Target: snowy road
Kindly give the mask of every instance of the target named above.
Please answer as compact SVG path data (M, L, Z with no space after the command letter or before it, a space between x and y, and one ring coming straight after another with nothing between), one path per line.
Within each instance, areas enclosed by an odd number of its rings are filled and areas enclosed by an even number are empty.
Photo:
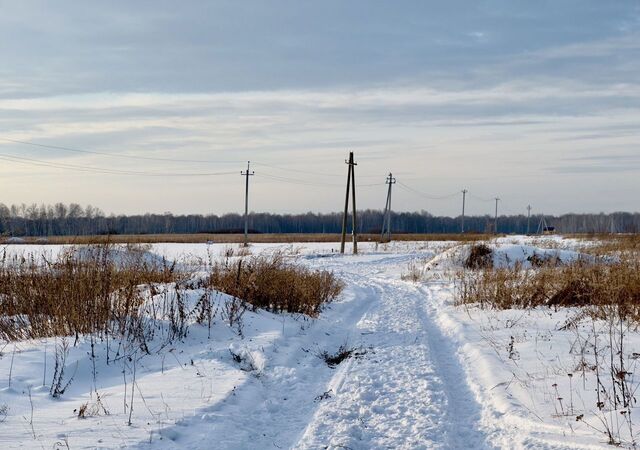
M479 425L480 408L468 388L454 349L435 324L427 290L400 279L400 274L414 255L370 255L358 257L336 257L307 260L311 266L334 270L347 284L344 300L333 305L309 328L277 340L270 350L265 349L269 368L259 377L251 377L228 399L162 433L166 447L203 448L214 440L217 448L342 448L359 449L382 448L475 449L490 448ZM365 356L349 359L334 369L328 368L316 354L323 349L334 351L344 343L366 351Z
M472 448L487 448L485 435L479 428L480 408L466 385L464 373L458 363L454 350L433 322L426 293L416 287L395 279L350 274L346 277L351 286L365 294L367 288L375 287L375 295L365 298L372 306L355 325L362 346L373 350L365 358L351 362L331 383L335 398L321 405L296 448L350 448L355 449L378 448L445 448L449 449ZM363 273L370 269L365 265Z

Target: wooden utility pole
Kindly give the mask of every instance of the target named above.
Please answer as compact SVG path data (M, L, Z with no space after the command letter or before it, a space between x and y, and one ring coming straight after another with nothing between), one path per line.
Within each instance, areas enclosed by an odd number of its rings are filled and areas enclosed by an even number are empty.
M545 218L544 213L541 215L541 219L538 226L537 233L535 234L544 234L547 229L548 229L548 225Z
M349 165L351 168L352 177L351 175L352 191L352 230L353 250L353 254L358 254L357 243L357 216L356 201L355 178L355 166L356 164L353 159L353 152L351 152Z
M344 253L345 247L347 224L348 209L350 189L352 194L352 204L353 209L352 218L353 253L353 254L357 254L357 224L356 203L355 180L355 175L354 166L357 165L354 161L354 157L353 152L349 152L349 159L344 162L348 165L348 172L343 220L342 224L341 247L341 253Z
M498 227L497 229L498 221L498 203L500 200L500 198L496 197L495 199L494 197L495 203L495 208L494 227L494 234L498 234Z
M527 229L526 234L529 235L530 231L530 227L531 209L531 205L528 205L527 208L528 213L527 216Z
M244 224L244 247L248 247L248 207L249 185L249 177L256 173L250 171L250 162L248 160L246 173L241 171L241 175L246 177L245 188L245 201Z
M396 183L396 179L392 175L390 172L385 183L389 185L388 189L387 198L383 215L383 221L381 233L381 242L385 242L385 230L386 232L386 240L388 243L391 239L391 205L392 189L392 185Z
M467 189L463 189L462 191L463 197L462 208L461 227L461 233L464 233L465 231L464 227L465 217L465 208L466 194L468 191Z

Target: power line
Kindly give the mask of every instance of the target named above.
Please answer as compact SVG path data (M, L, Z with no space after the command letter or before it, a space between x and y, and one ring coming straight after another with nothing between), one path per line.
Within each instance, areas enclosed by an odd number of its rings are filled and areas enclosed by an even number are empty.
M113 169L90 166L79 165L67 163L59 163L24 157L19 157L0 153L0 159L7 161L21 163L21 164L55 168L59 169L76 171L94 173L120 175L146 176L165 177L194 176L213 176L234 174L236 172L217 172L195 173L158 172L133 171L129 170Z
M433 196L426 194L411 187L397 180L397 184L402 187L406 190L423 197L432 200L443 200L447 199L452 198L458 195L458 192L441 196Z
M327 177L342 177L342 175L325 173L306 170L287 168L275 165L265 163L255 162L252 164L259 166L267 167L278 170L290 172L294 172L304 174ZM379 177L379 175L359 175L360 178L375 178Z
M342 185L336 184L330 184L317 182L307 181L306 180L283 177L276 175L268 174L264 173L260 173L256 175L260 178L264 178L275 181L291 184L307 186L323 186L342 187Z
M285 183L301 185L308 186L331 187L341 187L344 185L333 183L326 183L309 181L305 180L286 177L271 174L261 173L255 175L259 177L263 177L268 179ZM362 184L357 185L360 187L383 186L386 183L378 182L380 183Z
M470 193L469 192L469 196L474 199L479 201L486 202L491 202L495 201L495 198L485 198L474 195Z
M171 158L144 156L112 153L101 151L85 149L74 147L60 146L33 142L8 138L0 136L0 140L13 143L41 148L59 150L70 152L95 155L116 158L135 160L163 162L195 163L199 164L208 163L241 163L245 160L223 160ZM341 175L324 173L319 172L295 169L291 169L266 163L254 162L253 165L268 167L279 170L288 171L319 176L330 177L341 177ZM359 177L365 177L369 178L378 177L378 175L362 175Z
M98 155L102 156L127 159L151 161L170 162L195 163L239 163L243 161L239 160L208 160L186 159L164 158L122 154L112 153L68 147L51 145L13 139L1 137L0 139L9 142L43 148L59 150L78 153Z
M53 162L32 158L22 157L0 153L0 160L35 166L45 167L82 172L102 174L140 176L163 177L204 176L212 176L231 175L236 173L235 171L186 173L166 172L155 172L115 169L66 163ZM324 187L329 186L342 187L342 184L330 184L286 177L266 173L262 173L258 176L276 181L307 186L315 186ZM360 184L361 187L381 186L385 184L383 183Z

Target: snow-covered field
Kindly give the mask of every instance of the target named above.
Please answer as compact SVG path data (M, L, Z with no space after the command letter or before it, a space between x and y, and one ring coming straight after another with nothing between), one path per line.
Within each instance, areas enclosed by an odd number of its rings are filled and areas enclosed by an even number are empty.
M596 392L593 372L578 368L586 353L576 350L587 334L562 327L575 311L546 309L498 311L454 306L454 286L450 275L456 266L458 247L455 242L400 242L383 245L361 243L359 256L337 254L337 244L263 244L251 246L252 253L283 251L292 259L311 268L331 270L347 284L343 294L314 320L298 315L246 311L240 328L229 326L219 312L212 327L191 323L187 337L169 346L152 345L149 356L117 343L94 342L86 338L67 338L70 348L64 378L74 377L65 393L57 399L49 395L54 366L54 348L63 341L59 338L0 344L0 448L110 448L125 447L174 449L399 448L449 449L516 448L609 448L595 412ZM525 238L505 238L495 243L507 260L554 251L560 259L574 259L576 242L553 237L546 243ZM189 268L202 268L209 260L221 257L226 245L157 244L150 251ZM46 254L53 259L64 247L15 245L5 247L8 254ZM355 355L332 368L318 355L323 352L335 353L342 346L355 349ZM427 274L420 282L403 281L403 274L417 265ZM640 349L640 332L629 335L630 349ZM78 419L78 409L88 403L89 418ZM222 295L216 298L221 310L228 299ZM195 302L201 293L194 289L188 301ZM621 428L626 422L616 419Z

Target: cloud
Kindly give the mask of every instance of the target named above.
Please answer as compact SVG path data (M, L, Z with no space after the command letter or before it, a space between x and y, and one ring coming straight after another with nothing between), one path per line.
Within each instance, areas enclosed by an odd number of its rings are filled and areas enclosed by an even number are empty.
M53 5L46 2L0 2L0 137L120 154L179 159L253 161L276 166L259 168L263 173L287 177L287 169L303 170L307 180L328 185L326 190L256 179L256 209L278 211L334 210L339 189L319 174L343 174L346 151L356 151L359 176L383 179L389 171L406 174L415 188L435 196L468 187L481 196L499 195L513 205L553 200L557 213L569 205L598 210L609 204L601 189L615 173L628 209L638 208L631 193L638 188L636 159L621 157L637 151L640 116L640 57L638 9L634 2L569 1L554 5L553 11L536 3L518 5L505 1L432 3L351 2L305 3L287 1L235 3L192 1L178 9L168 1L112 2L97 7L63 0ZM3 162L0 186L8 201L87 200L109 211L229 211L242 204L242 185L235 175L222 180L148 180L66 173L58 169ZM190 171L201 168L236 167L232 164L170 164L160 161L140 163L124 159L27 146L0 140L0 153L66 163L121 169ZM397 208L457 214L459 204L397 196ZM379 207L382 194L373 187L363 190L359 205Z

